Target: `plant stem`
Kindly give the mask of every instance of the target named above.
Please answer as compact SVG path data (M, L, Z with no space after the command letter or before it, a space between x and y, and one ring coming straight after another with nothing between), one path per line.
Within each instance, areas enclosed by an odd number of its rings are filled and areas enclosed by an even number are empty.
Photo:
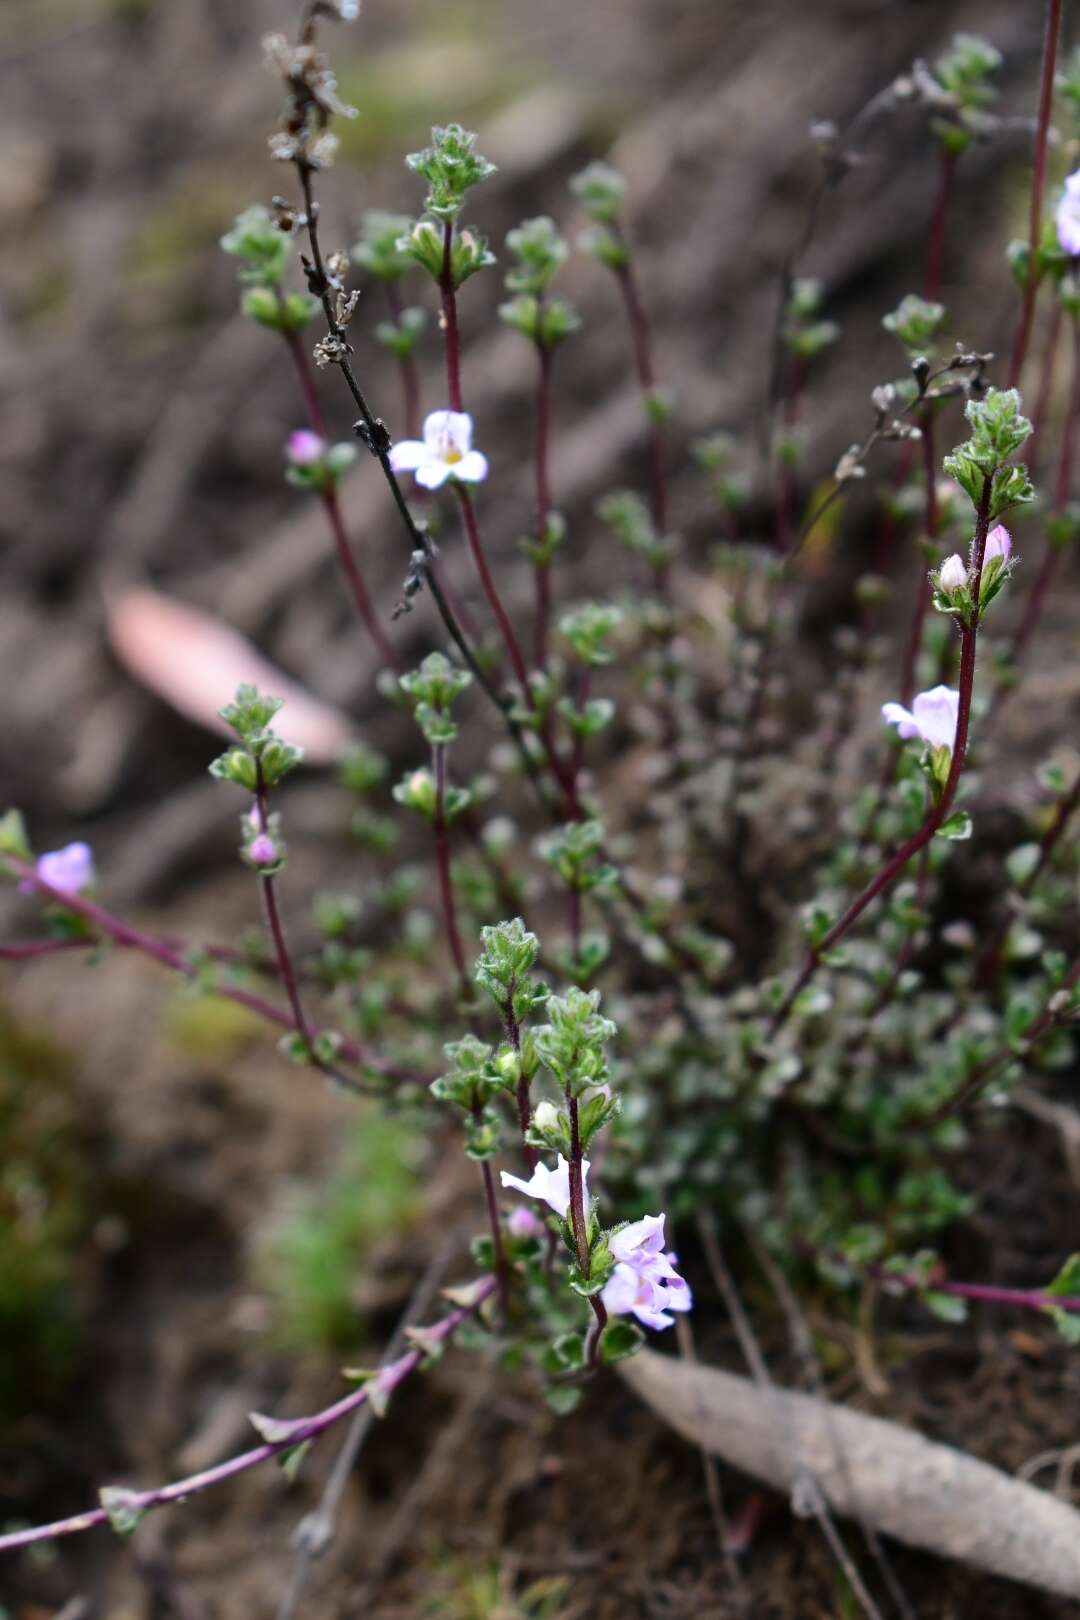
M1059 800L1050 822L1040 841L1037 858L1029 873L1016 887L1016 892L1023 900L1029 896L1048 863L1072 816L1080 804L1080 770L1072 786ZM972 981L977 985L985 987L993 982L1012 919L1007 913L995 930L976 963Z
M470 553L491 611L498 625L516 680L524 693L528 693L528 677L523 655L512 624L500 597L482 545L471 496L463 484L455 481L454 490L458 498Z
M1053 516L1059 516L1067 506L1072 482L1078 428L1080 424L1080 321L1072 321L1072 368L1070 394L1063 431L1053 499ZM1060 564L1063 549L1047 538L1038 573L1028 595L1021 620L1010 647L1009 661L1014 664L1021 658L1037 627L1050 589Z
M515 1090L515 1097L519 1128L521 1133L523 1152L530 1172L538 1162L538 1152L528 1141L527 1136L531 1114L529 1081L524 1073L520 1073ZM509 1042L520 1061L522 1049L520 1026L513 1009L513 1001L516 985L511 983L506 1001L502 1009L504 1026Z
M4 863L14 875L31 884L40 895L65 910L81 917L103 936L119 946L133 949L189 980L199 978L199 968L176 947L117 918L92 901L57 889L40 878L33 866L13 856L4 856ZM278 1027L305 1035L305 1029L298 1022L294 1011L281 1009L257 994L240 986L218 982L212 986L213 993L247 1008ZM339 1049L344 1060L404 1083L424 1084L427 1077L371 1055L353 1041L345 1039ZM330 1066L315 1062L314 1066L338 1084L354 1092L365 1093L368 1089L359 1081Z
M934 1125L955 1112L978 1095L1001 1067L1027 1053L1069 1012L1072 993L1080 982L1080 957L1071 967L1060 988L1049 997L1041 1012L1022 1034L1022 1051L1018 1049L1017 1039L1004 1043L977 1064L953 1094L927 1114L915 1117L910 1123L910 1128L922 1128ZM1058 1003L1063 995L1065 1004Z
M1008 386L1013 388L1018 383L1029 343L1037 289L1037 256L1040 240L1049 133L1053 99L1055 68L1062 11L1062 0L1047 0L1046 22L1034 149L1028 237L1029 255L1026 278L1010 362Z
M906 707L910 707L915 691L919 654L921 650L925 621L932 602L932 591L929 570L924 566L921 572L920 583L903 661L900 686L901 691L900 702ZM928 407L921 416L923 462L925 483L924 529L927 541L935 541L938 530L938 517L933 407Z
M463 945L457 918L456 901L451 871L448 828L446 816L447 748L444 743L434 743L431 748L436 791L434 820L433 824L437 867L446 933L463 998L467 1001L472 994Z
M312 259L304 262L311 288L321 302L329 334L346 347L338 366L361 416L357 426L380 466L396 508L407 533L414 564L419 560L437 609L445 627L467 667L491 701L506 716L506 707L488 676L478 662L443 589L433 565L436 556L427 530L413 518L389 459L391 441L383 423L374 416L357 381L349 359L345 332L336 318L318 236L318 205L314 197L310 166L302 156L295 163L304 198L306 231ZM520 728L510 718L506 721L528 771L531 763Z
M924 273L924 298L929 301L936 301L939 296L943 278L946 221L958 155L943 145L939 150L939 183L929 230Z
M345 577L355 610L386 665L399 672L402 666L399 656L380 624L348 539L336 487L332 485L319 491L331 532L340 568ZM327 437L327 428L300 336L296 331L288 331L283 334L292 359L312 430L325 441Z
M938 802L930 810L919 829L895 851L819 943L811 948L795 981L770 1022L769 1031L772 1036L784 1025L799 995L816 973L823 955L841 941L869 905L889 888L912 858L930 843L950 812L965 764L975 671L979 592L988 528L993 479L987 475L977 509L975 533L972 551L971 592L974 605L968 623L961 626L961 653L957 723L948 776Z
M662 429L653 412L653 401L656 385L652 332L641 298L633 263L628 254L626 262L616 267L615 274L622 296L631 334L636 372L648 424L650 505L657 536L662 538L669 530L669 500L666 461ZM620 230L619 235L626 242Z
M272 874L260 873L259 878L267 924L279 973L292 1013L294 1024L304 1041L308 1060L315 1063L312 1031L307 1021L300 998L297 977L287 943L276 897L275 880ZM269 830L267 791L263 780L261 762L257 762L256 804L261 833L267 834Z
M401 658L380 624L353 553L347 535L336 489L330 487L320 492L333 537L340 567L345 576L356 612L379 652L386 666L400 673L403 667Z
M486 1210L492 1238L495 1273L503 1319L507 1320L510 1304L510 1275L503 1239L493 1174L490 1160L485 1158L480 1163ZM480 1105L476 1104L473 1111L475 1118L479 1119L482 1112Z
M535 401L536 538L538 546L544 546L551 509L549 455L552 351L539 339L536 344L538 368ZM551 563L550 557L534 563L535 600L534 661L539 670L546 669L548 653L548 628L550 615Z
M417 1347L386 1366L375 1378L318 1413L288 1422L288 1437L265 1443L202 1472L159 1488L131 1492L126 1507L137 1516L158 1507L179 1502L251 1469L307 1441L313 1440L366 1403L376 1382L382 1395L387 1396L418 1369L428 1352ZM106 1509L97 1508L73 1517L0 1535L0 1552L10 1551L85 1531L110 1522ZM488 1275L475 1285L471 1304L457 1308L427 1330L427 1336L440 1342L450 1339L459 1326L496 1291L496 1279Z
M292 329L283 334L288 349L292 359L311 428L318 435L325 440L329 435L300 334Z
M570 1218L579 1269L583 1277L588 1278L590 1271L590 1258L587 1238L584 1196L583 1159L580 1137L578 1102L569 1090L565 1091L570 1128L570 1151L569 1164Z

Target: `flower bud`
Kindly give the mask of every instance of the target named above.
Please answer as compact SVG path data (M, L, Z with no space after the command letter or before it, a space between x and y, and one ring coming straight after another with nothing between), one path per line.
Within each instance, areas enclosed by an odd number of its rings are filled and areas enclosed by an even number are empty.
M1006 562L1010 559L1012 551L1012 542L1010 533L1004 525L998 524L988 533L984 553L984 565L995 558L1000 558Z
M538 1132L546 1133L557 1129L559 1120L558 1110L552 1102L544 1100L540 1102L534 1111L533 1122L535 1128Z
M960 555L954 553L945 560L940 569L938 579L940 589L944 592L950 594L963 589L967 583L967 569Z

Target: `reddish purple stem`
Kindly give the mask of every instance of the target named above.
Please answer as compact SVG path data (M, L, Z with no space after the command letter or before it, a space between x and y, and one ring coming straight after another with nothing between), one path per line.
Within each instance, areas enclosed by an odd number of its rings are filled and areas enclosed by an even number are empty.
M189 1497L228 1480L321 1435L367 1402L376 1383L381 1395L387 1396L418 1369L428 1350L416 1347L382 1369L376 1377L317 1414L288 1421L286 1437L267 1442L202 1472L159 1488L130 1492L123 1506L135 1516L172 1503L181 1503ZM0 1552L10 1551L71 1535L109 1523L109 1515L103 1506L61 1521L15 1531L0 1537ZM477 1281L470 1304L459 1307L426 1331L426 1340L445 1341L496 1289L496 1279L490 1276Z
M1027 272L1009 368L1008 386L1014 387L1018 384L1030 337L1038 282L1037 257L1041 234L1042 208L1054 87L1055 69L1063 0L1048 0L1034 150L1028 238L1029 254Z
M769 1024L773 1035L784 1025L799 995L816 973L823 956L843 939L868 906L889 889L911 859L930 843L950 812L965 764L975 671L978 613L974 607L968 624L961 626L961 654L957 724L948 777L937 803L932 807L920 828L895 851L819 943L810 949L800 973ZM971 595L977 605L988 529L993 480L987 476L978 506L971 570Z

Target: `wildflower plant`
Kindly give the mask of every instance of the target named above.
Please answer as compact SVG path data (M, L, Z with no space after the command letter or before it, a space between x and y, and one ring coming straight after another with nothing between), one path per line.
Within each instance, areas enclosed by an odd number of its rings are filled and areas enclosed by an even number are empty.
M106 1486L98 1509L65 1524L0 1537L0 1550L105 1522L127 1532L145 1512L275 1457L298 1467L307 1444L365 1405L381 1416L456 1335L531 1376L554 1412L571 1414L600 1372L692 1312L693 1217L708 1212L752 1229L798 1284L849 1298L868 1275L953 1322L979 1294L951 1281L943 1251L976 1206L964 1153L977 1132L990 1139L1023 1074L1049 1076L1073 1057L1080 984L1071 819L1080 802L1075 767L1002 760L996 711L1016 688L1060 561L1080 531L1070 478L1079 389L1069 403L1054 497L1035 525L1030 514L1051 428L1045 406L1026 415L1031 315L1042 284L1076 335L1077 175L1063 176L1047 241L1042 214L1049 113L1036 127L1036 206L1022 261L1012 370L961 338L938 292L954 165L973 140L994 138L995 48L968 35L896 83L889 96L923 106L946 183L931 225L922 288L883 317L898 378L863 378L864 439L825 447L807 402L845 338L828 285L785 267L770 350L765 456L725 426L686 441L674 394L663 385L645 289L654 271L636 242L634 178L593 160L570 180L572 223L532 214L507 233L501 291L482 223L495 166L464 126L448 121L404 161L418 215L372 209L351 248L324 237L321 202L345 117L325 37L358 8L319 0L305 6L298 39L266 42L284 104L269 146L282 196L245 208L221 242L239 268L242 312L275 341L295 383L299 416L283 447L287 484L325 518L327 542L379 673L366 697L399 708L407 754L401 776L364 740L342 761L335 785L349 844L334 854L334 887L304 899L289 860L290 782L305 764L278 699L249 685L221 695L229 742L208 770L241 793L238 853L261 909L262 929L235 951L214 951L141 929L109 909L109 868L81 841L37 855L17 812L0 818L0 867L45 916L46 938L4 948L15 959L49 948L134 948L204 995L230 998L278 1030L285 1057L341 1092L421 1123L434 1152L464 1155L479 1228L442 1316L409 1330L410 1348L306 1419L251 1415L260 1443L238 1459L154 1491ZM634 377L637 439L590 512L563 517L551 451L560 351L583 327L562 288L577 251L625 317L610 363ZM800 683L794 630L805 594L801 564L854 491L881 475L879 562L857 581L817 682ZM488 529L516 497L490 404L465 399L457 302L464 288L531 364L529 499L505 545L489 549ZM1026 819L1008 850L982 827L988 781L1029 773ZM1023 1302L1074 1339L1080 1287L1065 1255L1057 1276L1034 1280ZM376 462L384 510L358 547L348 527L356 458ZM973 849L999 871L974 920L955 909ZM372 330L400 381L400 415L376 413L380 371L357 334ZM367 548L399 546L400 589L389 603L368 582ZM833 129L815 141L837 184L855 161ZM973 308L968 336L990 345L990 315ZM400 620L411 613L419 661L408 667ZM804 487L811 461L834 468L824 490ZM900 583L903 546L916 560L909 600ZM344 403L353 432L336 442L330 424ZM1074 72L1061 94L1074 113L1080 97ZM429 360L441 377L423 412Z

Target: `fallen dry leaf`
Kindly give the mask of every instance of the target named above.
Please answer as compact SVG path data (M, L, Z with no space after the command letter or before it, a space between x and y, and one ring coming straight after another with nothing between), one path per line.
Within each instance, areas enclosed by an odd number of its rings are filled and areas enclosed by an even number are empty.
M128 587L106 594L106 620L109 639L116 656L133 677L194 723L225 736L233 735L217 713L243 682L253 684L262 692L283 699L286 706L279 731L288 742L303 748L307 763L317 765L335 764L357 736L349 716L316 698L268 661L238 631L197 609L145 587Z

